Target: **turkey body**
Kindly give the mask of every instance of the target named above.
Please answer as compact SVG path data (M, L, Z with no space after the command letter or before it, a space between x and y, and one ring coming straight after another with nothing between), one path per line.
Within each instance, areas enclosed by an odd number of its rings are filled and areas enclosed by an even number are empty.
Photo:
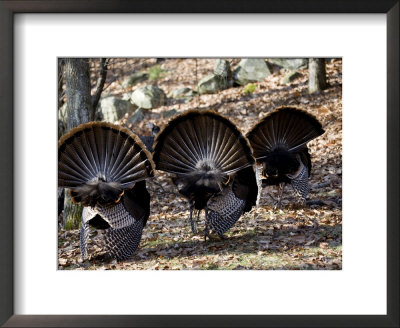
M162 131L157 135L154 146L153 158L157 169L170 173L179 193L188 200L190 213L189 219L193 233L197 232L196 224L193 220L193 212L205 210L205 238L212 232L222 237L223 233L231 228L245 211L249 211L256 201L258 192L255 174L253 168L254 160L249 143L233 123L213 111L200 111L192 110L172 119Z
M146 179L153 176L154 166L150 154L137 136L128 130L109 123L99 122L90 122L79 126L59 139L58 182L60 187L68 188L73 201L83 205L80 245L82 258L87 258L87 244L90 226L99 229L105 229L106 233L105 244L105 250L113 258L117 260L123 260L132 256L140 243L142 232L150 213L150 196L146 188Z
M262 180L263 186L270 185L278 185L291 184L295 192L301 199L304 203L309 192L309 185L308 180L311 173L312 164L307 143L317 137L325 133L321 125L315 117L300 109L289 107L283 107L275 110L262 119L248 132L247 136L253 149L253 152L257 162L262 165L263 169L262 173L265 178Z
M256 205L257 196L259 191L253 166L251 166L237 172L232 183L229 187L223 189L220 195L217 195L211 199L208 205L209 210L206 222L205 235L209 235L209 230L221 237L227 231L237 222L242 214L251 210L252 206Z

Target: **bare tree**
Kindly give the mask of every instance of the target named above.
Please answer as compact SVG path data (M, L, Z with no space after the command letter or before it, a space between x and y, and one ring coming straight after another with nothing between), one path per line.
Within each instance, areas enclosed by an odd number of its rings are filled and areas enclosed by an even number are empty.
M325 60L324 58L310 58L309 61L309 85L308 89L310 94L319 91L326 89L327 87L326 79Z
M64 108L66 104L65 103L65 92L64 88L65 84L65 62L63 58L59 58L58 61L58 109L57 107L58 115L58 135L59 139L67 130L67 127L65 117L66 114Z
M67 108L67 129L69 130L83 123L89 122L92 118L92 110L91 93L89 69L89 64L88 59L72 58L67 58L65 61L65 78L66 86ZM69 193L65 193L64 208L63 221L65 229L70 229L78 227L81 219L82 211L82 207L73 203Z
M65 64L65 78L67 106L67 129L69 130L79 125L90 121L94 121L96 117L96 111L104 85L106 78L108 61L104 58L100 60L100 72L93 97L91 95L91 89L89 65L89 59L79 58L68 58L64 60ZM64 208L64 217L63 215L64 227L67 229L77 228L81 219L82 207L73 203L69 193L65 193Z
M108 66L109 62L107 58L101 58L100 61L100 70L96 85L94 94L92 97L92 116L94 120L96 117L96 113L98 104L100 100L101 94L103 90L107 75Z
M66 79L67 113L68 119L68 130L72 129L80 124L93 120L92 111L91 90L89 70L89 63L88 59L74 58L67 58L65 69Z

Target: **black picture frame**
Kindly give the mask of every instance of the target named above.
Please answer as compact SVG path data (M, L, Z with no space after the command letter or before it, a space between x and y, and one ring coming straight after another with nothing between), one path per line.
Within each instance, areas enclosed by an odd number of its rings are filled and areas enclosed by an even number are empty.
M273 0L269 1L251 0L236 0L170 1L160 0L144 1L104 0L82 1L64 0L22 1L16 0L10 1L0 0L0 61L1 65L0 84L0 110L1 114L0 127L0 306L0 323L6 327L129 327L148 327L158 326L187 327L207 326L252 327L399 327L399 148L399 0ZM295 315L291 316L273 315L237 316L215 315L211 316L203 315L190 316L184 315L160 315L156 316L120 315L115 316L105 315L14 315L13 228L13 208L18 202L18 193L14 194L13 180L14 172L13 156L14 152L13 137L14 125L13 104L13 18L15 13L92 13L102 13L286 13L384 13L387 17L387 242L387 315L326 315Z

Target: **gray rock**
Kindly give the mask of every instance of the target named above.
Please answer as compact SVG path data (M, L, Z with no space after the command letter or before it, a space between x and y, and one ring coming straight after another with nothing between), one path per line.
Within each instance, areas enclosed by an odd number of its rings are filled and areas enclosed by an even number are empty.
M303 75L296 71L291 71L284 76L281 81L281 84L288 84L298 78L302 76Z
M127 101L131 101L131 99L132 93L125 93L122 95L122 99Z
M308 59L304 58L292 58L294 59L286 58L268 58L269 62L276 65L284 68L290 70L295 70L305 68L308 66Z
M136 85L138 83L143 82L147 80L149 76L148 73L141 71L143 72L136 72L131 75L123 81L122 86L124 88L125 88Z
M249 58L251 59L242 59L238 66L234 71L233 75L235 82L241 85L245 85L249 83L263 80L271 74L266 63L264 59Z
M194 96L194 91L187 87L182 88L176 89L169 93L168 96L169 98L180 99L189 99Z
M144 117L144 112L142 108L139 108L128 118L127 123L135 124L136 123L143 121Z
M166 96L163 90L155 86L149 85L137 89L133 92L131 97L131 101L139 107L147 109L155 108L164 105L166 101Z
M202 80L200 80L197 86L197 91L201 94L211 94L216 93L220 90L226 89L228 87L228 83L226 79L223 77L218 75L212 74L205 76Z
M214 75L217 75L225 78L226 79L232 78L231 77L231 72L230 65L228 61L224 59L217 59L214 66Z
M162 112L162 117L164 118L168 118L174 116L180 112L175 109L170 109L172 110L169 110Z
M101 99L100 104L100 109L102 116L102 120L109 122L114 122L120 120L127 113L133 113L135 106L130 102L114 96L109 96Z

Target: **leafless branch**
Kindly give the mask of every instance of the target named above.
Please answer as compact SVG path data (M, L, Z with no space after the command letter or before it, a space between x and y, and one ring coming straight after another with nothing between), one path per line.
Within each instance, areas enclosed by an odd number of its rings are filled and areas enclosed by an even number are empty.
M107 58L101 58L100 63L100 71L96 86L94 95L92 97L92 117L94 120L96 111L100 98L101 94L103 90L107 75L108 65L109 62Z

